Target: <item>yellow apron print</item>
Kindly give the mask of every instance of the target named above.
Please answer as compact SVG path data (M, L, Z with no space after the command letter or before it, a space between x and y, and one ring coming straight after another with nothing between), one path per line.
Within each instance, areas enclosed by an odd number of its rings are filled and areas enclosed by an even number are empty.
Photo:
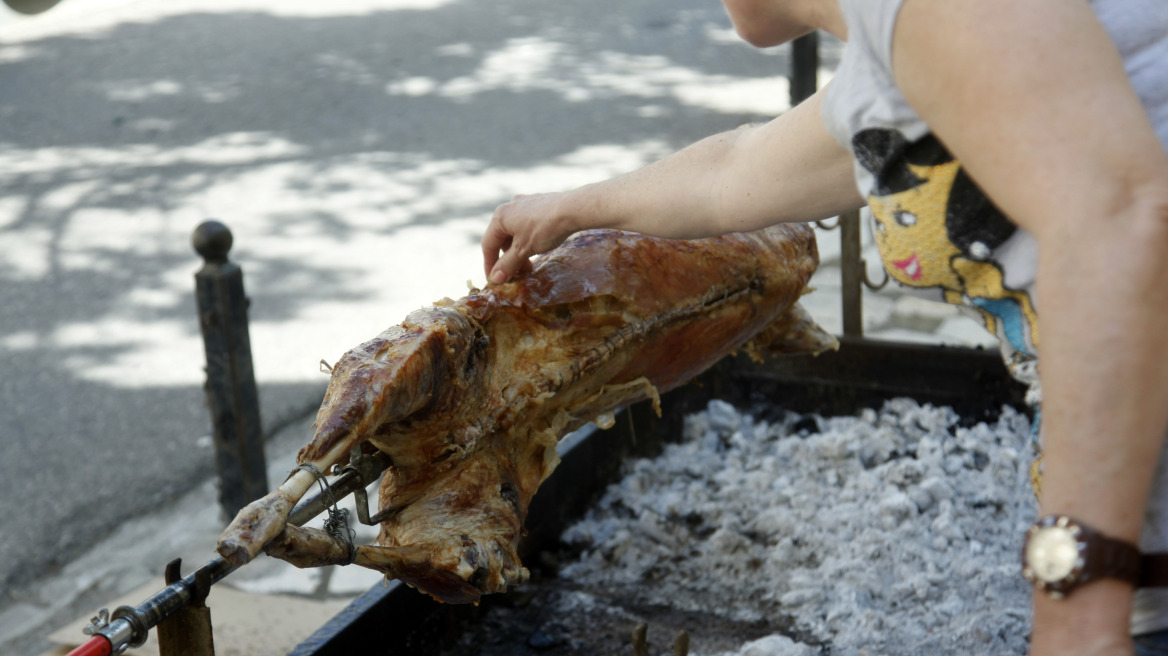
M876 177L868 200L874 222L875 240L888 274L904 286L938 289L947 302L977 308L990 332L1008 341L1017 352L1033 356L1038 352L1038 320L1028 293L1006 287L1000 264L993 260L993 250L1012 235L1017 228L1005 218L963 171L959 164L932 135L910 143L896 130L870 129L857 134L852 142L859 162Z

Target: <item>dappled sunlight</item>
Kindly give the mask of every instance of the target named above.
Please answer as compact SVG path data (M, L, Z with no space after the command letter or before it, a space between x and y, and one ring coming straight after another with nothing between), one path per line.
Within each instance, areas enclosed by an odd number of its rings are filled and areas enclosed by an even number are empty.
M15 16L6 11L0 13L0 33L9 44L66 34L96 36L124 24L144 24L186 14L231 14L243 12L260 13L278 17L301 18L345 17L360 16L386 11L439 9L454 0L300 0L174 0L162 2L143 2L139 0L68 0L51 11L35 17ZM0 58L11 48L0 49Z
M42 56L43 53L34 47L19 45L0 45L0 64L14 63L37 56Z
M61 349L66 353L61 364L70 370L85 371L84 379L125 388L160 385L190 384L192 380L180 372L188 366L190 349L197 353L202 344L185 326L178 322L136 320L132 317L108 318L94 322L74 322L61 325L51 334L42 337L40 348ZM120 355L112 359L107 356L111 350Z
M238 132L219 135L189 146L168 147L152 144L133 144L117 147L85 146L73 147L23 148L10 144L0 143L0 170L8 177L46 173L66 173L70 176L84 177L107 174L118 167L132 167L143 168L188 165L216 165L251 164L265 160L287 158L303 153L305 149L284 139L263 133Z
M412 10L425 10L436 9L449 4L452 0L332 0L325 2L318 0L282 0L275 2L268 0L169 0L180 6L186 5L188 11L193 10L219 12L252 11L268 13L276 16L304 18L308 17L359 16L381 11Z
M50 252L53 236L53 232L50 226L35 226L16 233L0 231L0 252L4 252L4 257L0 264L0 275L19 278L38 279L49 274Z
M35 331L29 330L24 330L0 337L0 348L14 352L28 351L37 348L42 341L40 337Z
M60 273L79 272L108 273L124 265L123 256L149 257L168 247L162 240L180 237L170 232L167 214L159 208L140 208L132 210L97 207L83 207L75 211L69 219L67 228L59 232L54 240L54 260L45 264ZM143 280L142 284L152 285L156 282Z
M328 76L340 82L363 85L374 85L380 81L380 75L374 72L368 64L352 57L347 57L337 53L321 53L315 57L320 73Z
M572 44L541 37L511 39L497 50L484 55L480 64L472 74L443 81L421 76L405 76L386 85L387 94L414 97L430 95L467 102L482 94L501 90L516 93L543 91L555 93L564 101L576 103L624 97L651 99L669 98L685 105L726 113L752 113L773 115L789 109L789 90L787 78L779 71L772 77L737 77L721 74L712 74L678 64L667 57L656 55L636 55L612 51L593 52Z
M19 196L0 196L0 237L4 235L3 231L11 227L15 224L20 217L26 203L26 199Z
M732 26L714 25L706 25L706 27L704 31L706 38L715 43L734 44L742 43L742 39Z
M256 372L267 382L319 381L319 359L334 360L344 351L402 320L409 312L442 298L465 295L469 283L485 285L478 241L494 207L514 195L574 187L635 169L667 153L668 145L659 141L592 145L525 167L496 166L475 159L437 159L424 153L371 152L327 157L309 157L302 148L272 135L224 134L193 146L174 147L6 149L0 156L0 165L16 174L36 176L54 172L63 181L31 199L11 190L0 198L0 226L20 224L20 214L32 203L39 219L17 232L0 229L0 247L7 251L2 270L8 280L108 276L119 283L117 302L94 314L63 319L43 333L18 332L4 337L0 345L13 350L52 350L62 354L61 364L80 378L119 387L197 385L204 379L202 368L182 365L202 349L193 304L193 277L201 262L189 247L189 233L206 217L220 218L232 228L236 242L230 258L243 266L251 305L251 333ZM133 278L137 260L152 262L149 277ZM184 169L196 163L202 172L166 177L167 168Z
M106 84L106 95L111 100L125 102L139 102L160 96L174 96L182 92L183 86L175 80L165 80L137 81L120 81Z
M170 79L153 80L131 79L113 79L98 84L98 89L109 101L127 103L140 103L156 100L171 98L184 101L197 100L210 104L221 103L237 98L241 93L239 81L231 76L226 77L213 83L204 82L191 84L186 84Z

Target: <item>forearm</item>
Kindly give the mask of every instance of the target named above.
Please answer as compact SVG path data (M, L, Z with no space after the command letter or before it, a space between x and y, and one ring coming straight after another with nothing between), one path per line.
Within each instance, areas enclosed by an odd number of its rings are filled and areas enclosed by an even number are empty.
M850 154L829 135L820 116L820 94L771 122L760 126L743 128L705 139L658 162L628 174L567 192L519 196L497 208L481 240L485 271L492 282L501 282L530 266L529 257L553 249L575 231L598 228L613 228L671 238L694 238L758 229L778 222L807 221L829 217L864 205L853 180Z
M1042 365L1045 467L1043 509L1081 515L1100 529L1134 541L1139 537L1144 503L1159 456L1168 419L1168 277L1168 197L1162 206L1149 201L1134 205L1120 218L1057 227L1041 240L1038 298L1041 304Z
M1068 514L1107 534L1138 544L1150 489L1168 425L1168 282L1168 198L1158 201L1154 192L1136 200L1114 216L1051 224L1041 237L1038 298L1041 304L1041 375L1043 383L1043 461L1042 512ZM1035 653L1065 653L1065 647L1109 653L1126 648L1124 631L1130 614L1131 587L1105 580L1079 589L1062 601L1035 596Z
M817 220L859 207L864 204L855 187L850 154L828 134L820 116L819 94L769 123L741 128L709 137L642 169L601 183L585 186L566 195L563 209L567 223L576 229L610 228L641 232L669 238L696 238L757 229L780 222Z

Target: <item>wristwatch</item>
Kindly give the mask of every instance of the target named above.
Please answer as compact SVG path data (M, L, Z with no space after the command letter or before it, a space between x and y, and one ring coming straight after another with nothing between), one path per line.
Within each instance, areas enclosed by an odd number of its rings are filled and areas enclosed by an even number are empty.
M1022 552L1023 577L1040 591L1055 599L1061 599L1082 585L1099 578L1113 578L1136 585L1140 582L1141 554L1137 547L1130 543L1108 537L1065 515L1048 515L1035 522L1027 532Z

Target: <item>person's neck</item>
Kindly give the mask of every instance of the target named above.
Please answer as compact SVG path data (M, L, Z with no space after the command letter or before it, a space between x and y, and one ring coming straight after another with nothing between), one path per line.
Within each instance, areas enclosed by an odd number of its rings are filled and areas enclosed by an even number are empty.
M799 9L805 24L811 29L823 30L843 41L847 41L847 27L840 9L838 0L801 0Z

